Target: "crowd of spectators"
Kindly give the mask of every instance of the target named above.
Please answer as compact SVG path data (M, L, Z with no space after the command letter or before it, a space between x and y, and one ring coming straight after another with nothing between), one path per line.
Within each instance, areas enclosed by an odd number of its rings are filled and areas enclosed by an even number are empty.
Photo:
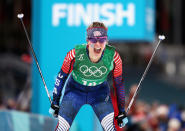
M0 97L0 110L15 110L19 111L30 112L30 107L31 93L31 89L29 88L21 92L20 93L17 98L12 97L6 98L6 99L1 96Z
M31 56L29 55L24 54L20 57L17 56L12 54L1 54L0 57L0 102L0 109L13 109L23 111L27 111L27 113L30 109L31 89L31 77L30 73L31 67Z
M185 109L182 104L182 108L175 104L168 105L164 104L161 104L157 102L147 103L138 99L138 100L135 101L128 115L129 117L129 122L126 128L124 128L124 130L131 131L185 131ZM136 85L133 85L131 88L128 103L135 91L136 87Z
M129 114L129 122L126 129L128 131L185 131L185 110L183 109L179 109L177 105L174 104L170 105L161 104L153 103L149 104L142 101L139 101L135 103L135 109L130 113Z

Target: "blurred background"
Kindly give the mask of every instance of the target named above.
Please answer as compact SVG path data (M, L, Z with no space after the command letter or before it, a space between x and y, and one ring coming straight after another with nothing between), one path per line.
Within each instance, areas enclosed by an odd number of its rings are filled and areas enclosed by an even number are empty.
M1 130L53 130L56 125L56 120L52 119L48 114L48 110L50 105L43 85L31 54L30 49L24 31L16 14L24 12L24 23L27 29L31 39L44 75L49 86L49 90L51 95L56 75L63 63L63 59L68 51L76 44L85 42L85 29L89 22L76 22L68 20L68 26L66 21L49 20L57 16L54 8L56 4L47 1L43 7L42 3L45 1L27 0L1 0L0 3L0 121L4 121L0 124ZM144 12L141 11L139 15L135 14L135 23L138 27L131 27L133 23L126 25L129 27L122 28L123 23L113 24L107 23L110 33L110 37L109 44L115 46L122 58L123 62L124 76L127 100L127 105L149 61L157 42L159 34L163 34L167 37L161 44L158 50L151 66L147 74L132 108L129 114L129 124L122 130L145 131L151 130L160 131L178 131L185 130L185 64L185 17L184 0L143 0L139 3L134 0L117 1L128 4L128 8L124 10L130 10L129 5L135 4L135 10L148 3L153 12L147 18L147 11L144 7ZM103 130L97 124L97 119L92 115L89 117L94 124L89 126L94 130ZM87 127L81 127L81 123L74 122L72 130L76 130L85 131ZM32 126L26 127L17 122L23 118ZM73 37L77 42L67 46L65 43L72 41ZM75 1L73 6L78 2L84 5L89 1ZM63 17L71 14L62 14L57 15ZM54 3L65 3L58 0ZM77 32L72 32L79 30L80 38ZM119 7L114 5L116 11ZM78 119L85 118L80 115ZM146 32L148 27L151 32ZM45 122L39 122L40 118ZM63 29L64 23L67 28ZM99 3L102 4L107 2L105 1ZM96 3L94 1L88 3ZM56 35L61 32L59 36Z

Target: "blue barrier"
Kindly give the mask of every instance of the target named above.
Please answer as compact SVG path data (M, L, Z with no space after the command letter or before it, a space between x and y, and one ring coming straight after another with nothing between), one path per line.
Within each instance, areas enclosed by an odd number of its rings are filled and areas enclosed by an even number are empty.
M14 111L4 110L0 110L0 130L3 131L54 131L55 128L57 124L57 120L52 118L40 115L31 114L22 112Z

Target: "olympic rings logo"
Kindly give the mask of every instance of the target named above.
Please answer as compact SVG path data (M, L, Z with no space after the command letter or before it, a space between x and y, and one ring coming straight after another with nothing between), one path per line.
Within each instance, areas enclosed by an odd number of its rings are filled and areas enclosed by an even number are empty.
M104 66L100 66L102 67L98 68L95 66L87 67L89 66L83 65L80 67L80 72L84 74L83 75L88 77L93 75L93 76L97 77L101 77L103 75L107 72L107 68Z

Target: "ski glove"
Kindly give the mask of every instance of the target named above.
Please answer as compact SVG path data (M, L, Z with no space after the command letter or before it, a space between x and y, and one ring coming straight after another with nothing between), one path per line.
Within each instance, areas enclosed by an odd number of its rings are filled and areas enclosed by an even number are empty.
M49 108L49 112L53 117L57 118L58 117L59 109L59 105L56 105L52 103L50 109Z
M114 118L116 119L118 124L120 128L124 127L128 122L128 119L125 112L121 112L118 114L119 115Z

